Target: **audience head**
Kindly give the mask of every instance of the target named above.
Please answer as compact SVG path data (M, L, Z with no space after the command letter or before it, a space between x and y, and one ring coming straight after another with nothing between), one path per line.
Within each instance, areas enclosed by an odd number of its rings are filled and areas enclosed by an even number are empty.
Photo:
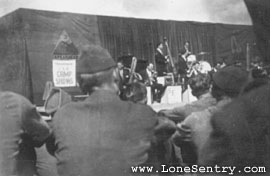
M268 78L267 71L262 68L253 68L251 71L252 76L254 79L261 78L267 79Z
M93 45L89 45L83 49L79 57L79 59L76 66L77 78L78 82L83 93L87 94L91 94L94 91L98 89L102 89L110 91L116 93L119 91L118 87L119 75L117 71L115 62L114 61L107 50L99 46Z
M218 100L222 99L224 97L228 97L233 98L239 95L239 94L243 87L248 81L248 72L238 67L234 66L228 66L219 70L215 73L213 74L212 79L212 87L211 92L213 96L214 97Z
M192 91L192 95L198 98L202 95L208 92L209 92L210 87L211 83L211 79L209 75L207 74L199 74L197 75L196 75L189 80L189 84Z
M218 58L217 61L217 63L215 67L217 68L215 69L219 69L218 70L223 68L227 66L226 65L225 58Z
M269 80L267 79L261 78L257 78L255 79L254 79L246 84L243 88L241 92L241 96L242 95L251 91L252 90L256 89L262 86L269 84Z
M223 56L221 60L222 60L223 65L228 66L230 66L234 64L234 60L232 55L225 55L227 56Z
M138 82L134 82L128 87L127 100L137 103L146 104L147 100L147 91L146 86L142 83Z
M265 85L249 92L233 101L211 117L211 122L213 129L210 139L205 146L202 152L202 157L199 158L199 164L206 165L232 165L239 168L249 166L257 166L261 165L266 167L266 170L270 168L270 156L269 150L270 146L269 139L269 126L270 108L269 110L270 102L270 85ZM259 174L250 174L253 175L261 175Z

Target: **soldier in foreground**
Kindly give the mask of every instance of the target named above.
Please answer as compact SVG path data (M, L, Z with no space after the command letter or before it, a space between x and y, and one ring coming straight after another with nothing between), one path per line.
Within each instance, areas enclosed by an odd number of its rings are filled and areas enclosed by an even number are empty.
M43 145L46 140L50 135L50 130L48 126L38 113L35 106L31 104L31 102L24 97L18 94L10 92L0 92L0 176L33 176L36 172L36 158L35 147L39 147Z
M156 113L149 107L142 104L137 104L121 101L118 95L118 75L115 62L111 57L108 51L98 46L93 45L85 49L82 53L77 63L77 72L78 82L82 91L86 94L90 94L88 98L81 102L73 102L64 106L56 112L53 121L53 135L50 142L48 142L47 147L51 154L54 154L58 162L58 172L60 176L84 176L93 175L97 176L114 175L129 175L131 171L130 167L142 164L149 160L148 153L156 131L160 134L160 129L169 128L169 131L162 140L168 139L175 130L174 125L159 124Z

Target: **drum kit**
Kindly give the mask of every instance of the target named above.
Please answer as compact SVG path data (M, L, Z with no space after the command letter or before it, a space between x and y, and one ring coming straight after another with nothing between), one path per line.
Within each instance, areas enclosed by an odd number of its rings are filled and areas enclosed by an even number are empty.
M209 57L210 53L208 52L200 52L196 54L190 54L187 58L187 63L190 62L204 61L209 60L207 58Z
M204 74L207 73L212 70L211 66L207 60L209 59L207 59L210 54L209 52L200 52L196 55L192 54L187 57L187 65L189 69L188 72L188 75L194 75L189 73L195 73L199 72Z

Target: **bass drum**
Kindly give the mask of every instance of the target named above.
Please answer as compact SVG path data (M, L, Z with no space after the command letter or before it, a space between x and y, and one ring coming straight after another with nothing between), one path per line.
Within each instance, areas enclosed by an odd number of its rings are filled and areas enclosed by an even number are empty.
M207 74L207 73L212 71L212 67L211 67L210 63L209 63L206 61L201 61L199 62L198 71L203 74Z

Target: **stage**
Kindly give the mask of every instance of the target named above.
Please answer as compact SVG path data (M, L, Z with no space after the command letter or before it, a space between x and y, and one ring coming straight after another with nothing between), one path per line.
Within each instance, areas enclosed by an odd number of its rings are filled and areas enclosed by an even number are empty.
M182 106L188 103L190 103L197 100L197 98L192 95L190 87L182 93L182 87L180 86L167 86L167 87L162 98L160 103L156 102L152 102L152 97L150 89L150 87L147 88L147 104L153 108L157 112L162 109L171 109L178 106Z

